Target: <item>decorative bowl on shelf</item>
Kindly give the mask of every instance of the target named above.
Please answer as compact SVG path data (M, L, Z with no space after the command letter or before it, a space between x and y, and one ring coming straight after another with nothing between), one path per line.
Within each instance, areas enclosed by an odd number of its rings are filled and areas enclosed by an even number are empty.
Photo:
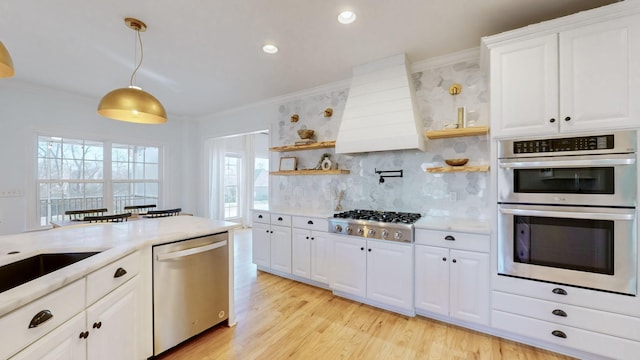
M468 161L470 159L466 158L458 158L456 159L445 159L445 163L450 166L461 166L465 165Z
M301 129L297 131L301 139L311 139L314 134L314 130L308 129Z

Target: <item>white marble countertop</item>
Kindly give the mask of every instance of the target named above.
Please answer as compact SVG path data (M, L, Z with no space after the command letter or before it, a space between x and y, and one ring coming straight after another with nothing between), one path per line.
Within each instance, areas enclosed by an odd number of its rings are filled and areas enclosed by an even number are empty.
M0 236L0 266L43 253L78 252L103 251L98 254L14 288L0 294L0 316L85 276L123 256L133 252L142 247L160 244L177 240L191 238L234 229L241 226L236 223L191 216L170 217L118 223L85 224L42 231ZM17 250L18 254L8 254Z
M295 216L301 216L319 218L328 218L333 217L334 211L326 210L305 209L287 208L270 208L268 209L251 209L252 212L264 212Z

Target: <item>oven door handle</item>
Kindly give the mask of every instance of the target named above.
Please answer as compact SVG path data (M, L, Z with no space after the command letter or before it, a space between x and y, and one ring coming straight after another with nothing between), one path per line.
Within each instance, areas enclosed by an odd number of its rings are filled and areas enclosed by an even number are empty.
M623 158L588 159L574 160L569 159L565 160L550 160L528 161L506 161L502 160L498 163L500 168L533 169L540 168L556 168L563 167L567 168L588 167L606 166L627 165L631 165L635 163L635 158L627 157Z
M157 254L157 260L162 261L174 259L188 256L197 254L219 248L227 245L227 240L220 241L207 245L178 251L162 254Z
M635 215L631 213L627 214L617 214L593 212L571 212L561 211L539 210L516 209L500 208L499 211L503 214L525 216L552 217L566 218L583 219L611 220L618 221L630 221L635 219Z

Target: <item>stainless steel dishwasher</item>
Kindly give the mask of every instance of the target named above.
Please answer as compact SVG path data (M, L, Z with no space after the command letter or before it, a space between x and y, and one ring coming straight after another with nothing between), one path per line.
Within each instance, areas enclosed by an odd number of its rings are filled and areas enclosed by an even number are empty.
M154 356L167 350L213 326L228 319L229 305L229 267L228 232L225 232L159 245L153 247L153 320Z

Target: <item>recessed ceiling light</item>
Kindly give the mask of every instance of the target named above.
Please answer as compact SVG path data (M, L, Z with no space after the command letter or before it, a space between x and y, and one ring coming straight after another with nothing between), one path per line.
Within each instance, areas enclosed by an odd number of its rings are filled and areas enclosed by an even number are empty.
M352 11L344 11L340 13L338 17L338 21L342 24L349 24L353 23L356 19L356 14Z
M267 44L262 47L263 51L268 54L276 54L278 51L278 47L272 44Z

